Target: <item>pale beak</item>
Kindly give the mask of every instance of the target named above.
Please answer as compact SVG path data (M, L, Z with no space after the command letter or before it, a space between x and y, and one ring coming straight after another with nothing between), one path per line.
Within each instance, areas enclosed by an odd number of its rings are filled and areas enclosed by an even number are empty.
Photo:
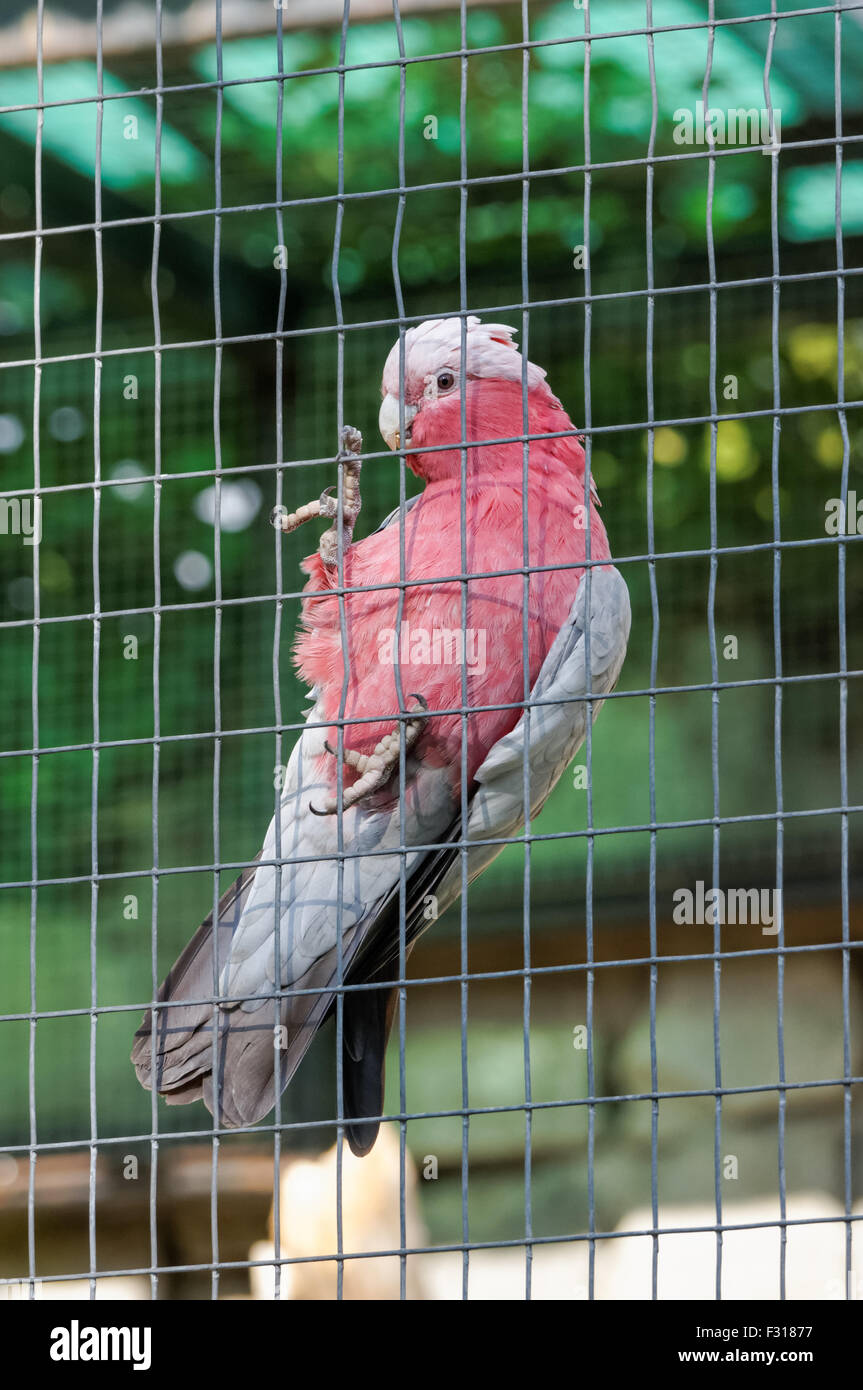
M379 414L379 428L382 436L389 448L395 451L399 450L402 446L400 434L400 402L398 397L388 393L383 399ZM404 410L405 444L410 444L410 425L417 413L417 407L405 403Z

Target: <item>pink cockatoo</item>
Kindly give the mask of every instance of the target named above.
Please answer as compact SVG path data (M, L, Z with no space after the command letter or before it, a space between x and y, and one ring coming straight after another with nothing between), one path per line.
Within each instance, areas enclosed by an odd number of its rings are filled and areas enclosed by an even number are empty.
M612 565L595 487L586 495L584 452L541 367L523 361L508 327L467 317L464 359L460 319L431 320L409 330L389 354L383 373L380 433L426 483L423 491L360 543L350 540L360 498L356 431L343 432L341 510L331 494L279 520L286 531L315 515L336 518L317 553L303 563L308 576L295 664L311 688L312 707L290 759L279 804L258 858L222 897L216 918L204 922L161 986L156 1022L147 1012L132 1054L140 1081L176 1105L202 1098L219 1123L231 1127L257 1122L272 1109L341 990L343 997L343 1116L352 1151L368 1153L377 1135L383 1107L384 1056L394 1011L402 932L406 957L428 923L430 900L441 913L462 891L462 844L470 882L524 825L526 765L531 817L537 813L585 736L588 707L595 715L619 677L630 629L627 586ZM524 433L532 437L524 497ZM589 527L591 567L584 567Z

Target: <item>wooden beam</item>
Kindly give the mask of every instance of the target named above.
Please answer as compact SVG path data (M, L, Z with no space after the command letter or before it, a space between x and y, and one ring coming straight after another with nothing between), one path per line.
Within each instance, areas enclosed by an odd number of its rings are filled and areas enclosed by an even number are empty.
M129 0L119 9L103 18L103 53L107 64L115 57L154 52L156 38L154 6ZM95 60L97 48L97 27L91 19L83 19L54 10L46 11L43 22L43 59L46 64L85 59ZM215 15L212 0L195 0L180 12L164 11L162 19L162 49L190 48L215 41ZM222 12L222 35L225 40L241 37L275 35L277 9L274 0L224 0ZM14 21L0 26L0 68L33 66L36 62L37 12L35 8ZM282 30L311 29L337 29L342 22L343 0L284 0L281 8ZM393 18L392 0L352 0L350 18L354 24ZM454 0L401 0L400 13L405 17L455 10ZM487 5L487 0L466 0L470 8Z

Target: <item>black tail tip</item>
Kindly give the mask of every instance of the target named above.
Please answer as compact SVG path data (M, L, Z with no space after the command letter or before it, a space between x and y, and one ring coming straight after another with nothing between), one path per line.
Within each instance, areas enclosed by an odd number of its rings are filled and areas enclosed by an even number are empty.
M377 1139L380 1127L380 1121L349 1123L346 1128L346 1134L351 1151L357 1158L366 1157L373 1147Z

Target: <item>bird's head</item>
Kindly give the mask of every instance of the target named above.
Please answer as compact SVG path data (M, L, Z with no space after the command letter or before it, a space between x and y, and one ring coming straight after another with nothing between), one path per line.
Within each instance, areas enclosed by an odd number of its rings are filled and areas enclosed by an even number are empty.
M403 356L398 341L388 355L383 374L379 428L390 449L413 448L423 444L457 445L462 438L461 385L467 388L468 438L482 438L482 424L477 435L476 389L484 386L486 398L504 395L521 405L524 361L513 339L514 330L506 325L484 323L472 315L466 319L466 349L464 369L462 365L462 322L459 318L429 320L405 332ZM544 383L545 371L529 361L526 366L527 393L542 386L549 399L554 400ZM489 392L492 382L506 390ZM413 467L416 455L407 460Z

